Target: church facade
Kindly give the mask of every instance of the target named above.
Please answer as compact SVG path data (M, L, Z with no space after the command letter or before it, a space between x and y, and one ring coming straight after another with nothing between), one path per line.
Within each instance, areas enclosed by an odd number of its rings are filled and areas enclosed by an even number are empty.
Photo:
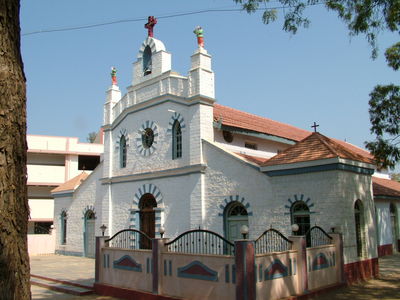
M107 90L104 108L104 152L101 164L88 176L84 173L53 190L55 222L57 235L56 252L64 254L94 256L94 236L102 234L100 227L103 223L107 227L105 234L110 236L123 229L130 228L140 229L152 237L160 237L160 228L165 229L165 236L172 238L189 229L200 228L215 231L229 240L239 239L241 225L249 226L249 238L254 239L271 226L286 235L303 235L314 223L328 232L343 233L345 272L349 281L365 276L374 276L377 271L377 246L372 178L375 169L371 155L352 145L282 123L236 110L216 103L211 56L200 42L191 59L191 67L186 77L171 70L171 56L161 41L149 36L141 45L134 67L132 84L122 96L114 77L112 86ZM292 224L298 224L299 231L292 231Z

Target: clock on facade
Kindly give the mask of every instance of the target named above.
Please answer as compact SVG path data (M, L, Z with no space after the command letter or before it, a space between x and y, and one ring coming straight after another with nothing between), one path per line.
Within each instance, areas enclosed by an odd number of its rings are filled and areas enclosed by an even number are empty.
M138 134L140 135L136 140L137 148L140 154L147 156L151 155L156 149L158 133L158 129L157 126L154 121L147 121L143 124L142 124Z

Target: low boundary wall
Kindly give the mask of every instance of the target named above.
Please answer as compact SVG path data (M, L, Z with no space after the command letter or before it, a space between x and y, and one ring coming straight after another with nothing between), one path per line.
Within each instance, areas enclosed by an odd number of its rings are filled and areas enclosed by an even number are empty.
M289 237L292 248L286 251L265 253L256 253L255 246L255 241L245 240L239 240L234 242L234 251L231 255L221 254L205 254L170 252L165 245L169 239L152 239L152 249L147 250L114 248L107 245L105 241L109 237L97 237L96 246L96 276L95 291L100 294L113 296L129 299L133 296L137 299L232 299L243 300L280 299L286 297L306 295L320 289L344 284L343 255L341 234L331 234L332 244L306 248L306 237Z

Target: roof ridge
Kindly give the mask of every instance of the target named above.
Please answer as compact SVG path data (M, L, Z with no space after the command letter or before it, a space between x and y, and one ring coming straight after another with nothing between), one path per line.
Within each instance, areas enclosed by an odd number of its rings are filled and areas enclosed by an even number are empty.
M328 139L333 142L336 143L336 142L327 137L323 135L318 132L316 132L312 134L315 134L320 141L327 147L332 154L338 156L336 157L340 157L340 156L336 150L330 145L329 144L326 140L327 139ZM338 143L337 145L339 145Z

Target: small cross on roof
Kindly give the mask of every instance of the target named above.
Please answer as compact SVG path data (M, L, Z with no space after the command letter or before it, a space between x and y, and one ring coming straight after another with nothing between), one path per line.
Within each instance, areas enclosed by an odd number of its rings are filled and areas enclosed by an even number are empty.
M314 124L310 127L314 128L314 132L317 132L317 127L319 127L319 125L315 122L312 123Z

